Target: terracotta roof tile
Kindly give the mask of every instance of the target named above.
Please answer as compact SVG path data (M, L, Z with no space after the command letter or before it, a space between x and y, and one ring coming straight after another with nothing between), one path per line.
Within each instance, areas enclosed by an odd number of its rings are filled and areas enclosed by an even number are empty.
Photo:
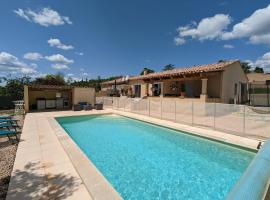
M236 62L240 62L237 60L233 60L231 61L227 61L210 64L200 65L190 67L186 67L176 68L175 69L166 71L158 72L153 73L141 76L131 77L130 80L148 79L157 78L162 78L171 77L175 76L175 77L183 75L194 74L210 72L222 71L228 66Z
M195 66L183 67L176 68L172 70L164 71L160 72L156 72L145 75L137 76L130 77L128 80L141 80L150 79L161 78L178 77L182 75L186 75L203 73L212 72L222 71L228 66L234 63L239 62L238 60L233 60L229 61L225 61L211 64L199 65ZM127 82L128 81L123 78L118 78L120 79L116 79L116 84L123 84ZM115 82L115 80L111 80L113 81L108 81L101 83L104 84L114 84Z

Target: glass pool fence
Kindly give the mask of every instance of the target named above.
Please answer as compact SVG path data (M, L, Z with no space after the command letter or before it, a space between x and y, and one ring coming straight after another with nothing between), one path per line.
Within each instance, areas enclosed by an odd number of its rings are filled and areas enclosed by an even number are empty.
M208 103L193 101L192 100L183 102L181 100L161 98L157 99L142 99L119 97L97 97L96 101L104 104L104 107L148 116L161 119L168 120L178 123L186 124L194 126L201 126L223 131L228 133L261 140L264 140L270 137L270 107L253 107L244 105L213 103Z

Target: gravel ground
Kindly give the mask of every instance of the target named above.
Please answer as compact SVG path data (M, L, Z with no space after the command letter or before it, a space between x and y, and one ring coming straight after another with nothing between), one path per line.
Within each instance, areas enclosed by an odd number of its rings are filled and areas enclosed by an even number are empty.
M0 200L5 200L8 189L8 185L10 180L10 176L12 171L13 165L15 159L17 147L18 146L16 142L13 144L9 141L7 137L1 137L0 140ZM17 117L16 115L16 118L19 118L21 121L19 123L21 126L23 122L23 117Z
M10 178L16 153L17 148L17 144L12 144L5 138L0 138L0 200L5 200L7 191L8 191L8 186Z

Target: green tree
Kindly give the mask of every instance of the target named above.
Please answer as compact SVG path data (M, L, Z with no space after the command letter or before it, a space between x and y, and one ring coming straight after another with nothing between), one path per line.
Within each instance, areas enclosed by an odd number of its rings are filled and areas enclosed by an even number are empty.
M140 74L140 75L144 75L145 70L147 73L148 74L156 72L155 71L149 68L145 67Z
M60 73L56 74L49 74L44 77L35 78L37 79L34 82L33 80L33 84L48 85L67 85L67 84L64 78L64 75Z
M31 79L32 78L25 76L27 77L17 78L11 78L6 80L5 91L6 89L6 96L8 96L13 97L11 98L15 100L19 100L23 99L24 93L24 85L29 84Z
M162 71L166 71L175 69L175 68L173 64L167 64L169 65L165 65L162 70Z
M256 69L252 70L256 73L264 73L264 72L263 68L257 66L257 67L254 68Z
M245 73L250 73L251 71L251 67L249 63L247 62L241 62L241 64L240 62L241 66Z

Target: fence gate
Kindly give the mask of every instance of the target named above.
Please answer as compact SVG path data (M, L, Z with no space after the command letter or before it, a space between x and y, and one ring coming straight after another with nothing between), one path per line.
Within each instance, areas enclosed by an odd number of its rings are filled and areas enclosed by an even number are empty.
M250 105L255 106L260 106L269 107L270 105L270 81L267 81L266 84L262 84L254 83L249 84L249 91L248 89L249 95L249 101Z

